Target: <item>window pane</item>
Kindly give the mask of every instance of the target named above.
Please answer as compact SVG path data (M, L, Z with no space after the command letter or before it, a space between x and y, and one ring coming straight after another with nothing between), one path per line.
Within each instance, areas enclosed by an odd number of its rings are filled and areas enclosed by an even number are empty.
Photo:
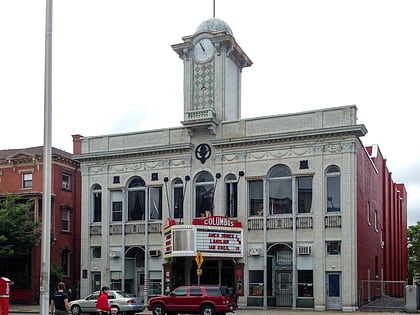
M23 188L28 188L32 187L32 174L30 173L26 173L24 174L23 175Z
M284 165L279 165L272 169L270 172L269 178L287 177L291 177L291 173L290 168Z
M129 188L141 187L145 186L145 182L140 178L135 178L132 180L131 181L129 185Z
M328 241L327 243L326 241L327 255L341 255L341 241Z
M263 181L261 180L258 180L254 181L249 181L249 204L250 216L261 215L263 214Z
M162 190L159 186L159 188L150 188L149 192L150 204L150 219L162 219Z
M274 180L270 180L269 185L269 204L270 214L277 214L292 213L292 179L276 179Z
M213 178L211 174L207 172L203 172L197 177L196 181L197 183L200 182L213 182Z
M174 187L173 192L173 208L174 214L173 212L174 218L183 218L183 188L182 186L180 187Z
M102 196L101 192L94 192L93 195L93 222L101 222L101 211L102 213L101 206L101 202Z
M227 183L226 186L226 217L237 217L237 183Z
M122 201L113 201L112 204L112 221L122 221Z
M128 194L128 219L129 221L134 220L144 220L145 218L145 192L146 191L143 190L139 191L129 191Z
M205 217L209 215L211 215L212 211L213 203L213 197L214 185L212 184L208 184L204 185L196 186L196 217Z
M311 211L312 197L312 177L299 177L298 179L297 177L298 187L298 212L301 213L308 213Z
M298 296L301 297L313 297L313 271L311 270L299 270L298 273Z
M332 177L327 177L327 211L340 211L340 178L339 176L336 176Z

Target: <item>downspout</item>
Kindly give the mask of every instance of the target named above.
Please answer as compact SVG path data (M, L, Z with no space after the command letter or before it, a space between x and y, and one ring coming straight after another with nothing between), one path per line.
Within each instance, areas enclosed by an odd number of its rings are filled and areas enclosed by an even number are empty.
M123 207L122 216L121 221L122 219L121 226L121 240L122 264L121 269L122 279L124 279L125 279L125 258L126 254L125 243L125 232L126 214L128 214L128 194L125 188L123 190L122 188L123 203ZM122 283L122 291L125 291L125 281L123 280ZM112 206L112 200L111 202L111 208ZM125 208L127 208L127 211L125 211ZM136 291L137 293L137 288Z
M148 279L149 271L148 255L149 249L148 251L149 235L149 213L150 212L146 211L145 218L145 242L144 255L145 259L144 266L145 273L144 278L144 304L146 305L148 301L149 283L149 277ZM149 209L149 199L147 196L146 200L146 205L145 209ZM149 194L146 195L148 196Z
M292 309L294 310L296 309L297 287L297 249L297 233L296 226L297 220L296 216L297 206L297 198L296 189L292 189L292 201L293 199L292 206L292 267L293 271L292 278L292 284L293 289L292 294ZM292 187L296 187L296 179L294 176L292 179Z
M263 265L263 278L264 282L263 289L263 308L267 310L267 289L268 285L267 276L267 217L268 201L268 197L266 194L267 190L268 192L267 186L267 182L265 178L263 180L263 241L264 251L263 260L264 258Z

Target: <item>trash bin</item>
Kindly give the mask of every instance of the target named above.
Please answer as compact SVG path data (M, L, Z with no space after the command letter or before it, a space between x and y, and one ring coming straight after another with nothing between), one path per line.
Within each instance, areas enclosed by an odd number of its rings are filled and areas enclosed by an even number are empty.
M9 314L9 306L10 288L10 281L8 278L2 277L0 279L0 315L5 315Z

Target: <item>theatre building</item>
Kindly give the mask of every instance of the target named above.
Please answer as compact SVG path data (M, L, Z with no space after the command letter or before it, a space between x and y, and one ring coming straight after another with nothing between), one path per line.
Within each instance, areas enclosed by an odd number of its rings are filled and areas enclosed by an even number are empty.
M253 63L236 41L229 26L219 19L211 19L202 23L193 35L183 37L182 43L171 46L184 65L184 118L180 127L102 136L74 137L75 157L80 162L82 174L82 228L81 295L86 294L105 285L135 293L146 300L155 295L166 294L179 285L200 283L225 285L234 288L240 307L253 306L263 307L356 310L361 299L375 298L375 292L361 292L360 281L406 280L405 247L406 197L404 186L394 184L378 147L365 148L360 139L367 131L364 125L356 123L357 109L354 105L283 115L241 119L241 74ZM398 262L392 257L404 257Z

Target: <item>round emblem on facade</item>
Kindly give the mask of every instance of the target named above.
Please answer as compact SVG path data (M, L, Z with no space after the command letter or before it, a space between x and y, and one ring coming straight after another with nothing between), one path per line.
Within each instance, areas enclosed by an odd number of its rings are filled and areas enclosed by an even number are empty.
M195 151L195 156L203 165L206 161L206 160L210 158L211 154L211 147L207 144L201 144L199 145L198 145Z

